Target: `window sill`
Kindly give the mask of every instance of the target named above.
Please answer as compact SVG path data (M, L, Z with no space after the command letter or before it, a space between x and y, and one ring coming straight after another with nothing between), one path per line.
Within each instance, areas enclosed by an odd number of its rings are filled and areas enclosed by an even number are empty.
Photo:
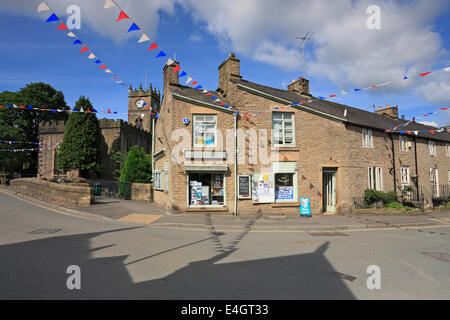
M275 208L284 207L298 207L300 206L299 202L295 201L296 202L292 201L294 202L280 202L272 203L271 206Z
M201 206L197 207L188 207L186 208L186 212L228 212L228 208L226 207L208 206Z
M282 151L288 151L299 152L299 148L295 146L275 146L271 148L271 151L277 151L275 150Z

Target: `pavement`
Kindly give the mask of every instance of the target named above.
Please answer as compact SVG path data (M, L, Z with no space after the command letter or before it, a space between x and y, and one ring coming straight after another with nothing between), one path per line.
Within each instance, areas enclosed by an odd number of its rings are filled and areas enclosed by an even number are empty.
M314 215L310 217L304 217L292 214L284 215L273 215L267 214L234 216L229 214L219 213L203 213L171 214L156 204L142 201L103 198L97 199L95 204L88 207L79 207L74 210L63 208L31 198L9 187L0 186L0 191L24 198L34 203L82 216L90 216L108 220L113 220L139 224L150 224L154 227L185 229L209 230L213 226L217 231L236 230L260 230L264 231L273 230L299 231L320 230L337 230L385 228L401 228L427 226L450 225L450 210L420 214L406 215L347 214L333 215Z

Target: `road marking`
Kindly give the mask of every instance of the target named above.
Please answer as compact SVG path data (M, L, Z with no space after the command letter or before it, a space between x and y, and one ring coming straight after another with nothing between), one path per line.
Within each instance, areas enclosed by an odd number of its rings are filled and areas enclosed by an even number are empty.
M160 219L164 215L146 214L132 213L117 220L119 221L126 222L130 222L144 224L151 224L156 221Z

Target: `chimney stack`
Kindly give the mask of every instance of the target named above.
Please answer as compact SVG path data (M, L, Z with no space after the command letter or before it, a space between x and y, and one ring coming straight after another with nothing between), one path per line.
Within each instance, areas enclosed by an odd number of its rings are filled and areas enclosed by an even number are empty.
M179 62L174 61L171 65L166 64L163 68L163 75L164 85L164 89L168 88L169 83L170 84L179 84L179 71L173 72L175 68L179 63Z
M225 91L228 86L228 82L231 80L238 80L242 78L242 76L240 76L240 60L236 58L234 53L230 53L227 59L219 65L218 69L219 71L219 88Z
M382 107L377 108L379 109L375 111L376 114L385 115L395 119L398 119L398 105L394 107L393 107L388 104L384 110Z
M304 77L299 77L299 79L295 81L294 81L289 85L288 86L288 90L296 92L296 93L309 95L309 80L302 78Z

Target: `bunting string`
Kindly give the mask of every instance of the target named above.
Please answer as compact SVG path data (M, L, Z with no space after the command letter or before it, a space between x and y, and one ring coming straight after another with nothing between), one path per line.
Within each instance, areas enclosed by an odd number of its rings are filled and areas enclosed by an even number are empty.
M67 36L74 39L73 45L81 45L80 53L89 52L88 59L92 60L99 65L99 69L104 71L106 73L111 74L116 83L124 86L128 88L128 86L120 79L116 73L115 73L103 63L91 49L88 49L87 45L82 41L80 39L74 32L68 29L68 28L56 14L49 7L44 1L38 6L37 13L48 11L52 14L47 18L46 22L50 22L59 21L61 22L57 29L60 30L64 30L68 31Z

